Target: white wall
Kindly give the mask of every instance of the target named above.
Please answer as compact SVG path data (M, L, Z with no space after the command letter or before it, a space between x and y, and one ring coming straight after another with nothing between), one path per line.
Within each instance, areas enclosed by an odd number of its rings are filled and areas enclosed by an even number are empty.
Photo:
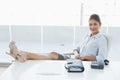
M69 25L73 25L78 24L79 26L80 10L80 1L78 0L74 1L76 0L1 0L0 3L0 12L1 10L0 17L0 25L6 25L4 24L9 25L9 24L16 25L64 25L62 26Z
M0 0L0 25L44 25L67 26L80 26L81 12L81 3L83 3L83 16L82 14L83 20L83 25L87 26L88 24L88 19L91 14L95 13L99 14L102 20L103 24L103 26L118 26L120 25L119 20L120 22L120 0Z
M8 45L10 40L9 39L9 29L7 25L1 25L0 28L0 61L1 59L5 59L5 58L9 60L11 60L11 57L8 56L4 53L9 50ZM7 56L7 57L6 58L6 56Z
M119 60L120 56L120 37L119 36L120 32L120 28L116 27L110 27L109 29L109 33L111 36L111 42L110 55L109 57L112 59L117 60Z

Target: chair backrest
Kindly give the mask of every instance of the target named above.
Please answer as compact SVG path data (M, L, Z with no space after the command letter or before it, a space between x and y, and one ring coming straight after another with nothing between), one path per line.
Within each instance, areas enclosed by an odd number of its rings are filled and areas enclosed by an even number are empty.
M108 34L103 34L105 37L107 41L107 53L105 57L107 59L109 54L111 43L111 36Z

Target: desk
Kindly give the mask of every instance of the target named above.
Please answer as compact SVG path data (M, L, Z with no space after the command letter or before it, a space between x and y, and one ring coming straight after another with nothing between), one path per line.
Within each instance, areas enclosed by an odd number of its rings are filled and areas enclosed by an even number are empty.
M29 60L23 63L17 62L13 62L7 70L0 76L0 80L119 80L120 78L120 62L110 62L110 65L106 66L105 66L104 70L93 69L92 70L90 66L91 62L85 62L84 60L83 64L85 68L85 71L82 73L68 73L64 67L64 65L66 62L67 61L51 60Z

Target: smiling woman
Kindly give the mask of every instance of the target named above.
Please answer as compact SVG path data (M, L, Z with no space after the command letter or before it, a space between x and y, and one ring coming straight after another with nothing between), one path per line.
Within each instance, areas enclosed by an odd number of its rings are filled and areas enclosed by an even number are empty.
M79 46L77 46L81 48L79 51L76 47L75 51L74 49L73 52L75 54L75 58L77 59L91 61L95 61L104 60L105 58L105 54L108 54L106 53L107 51L107 41L103 34L100 33L99 30L101 26L101 22L99 16L96 14L94 14L90 16L89 21L89 28L91 32L89 35L87 35L83 42L82 46L80 47L80 45L78 44ZM23 62L30 59L35 60L65 60L71 58L58 52L52 52L48 53L48 56L40 55L39 53L39 55L35 53L21 50L19 49L18 48L15 43L13 40L9 45L10 51L9 53L6 53L10 55L17 60Z
M101 21L98 15L96 14L94 14L90 16L89 21L89 28L91 32L91 34L87 35L82 45L82 47L77 46L79 47L74 51L80 52L80 55L77 55L76 58L79 59L84 60L88 60L89 61L90 60L95 61L95 60L99 61L100 60L104 60L105 58L106 53L107 55L107 41L105 37L99 32L101 25ZM79 48L82 50L77 49Z
M99 16L95 14L91 15L91 16L89 20L89 27L92 33L92 35L94 35L98 33L101 26L101 22Z

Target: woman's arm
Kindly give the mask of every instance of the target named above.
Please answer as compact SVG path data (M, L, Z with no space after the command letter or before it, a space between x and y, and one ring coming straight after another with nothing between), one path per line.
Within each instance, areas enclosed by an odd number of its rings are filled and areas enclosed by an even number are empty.
M96 60L96 56L82 56L78 55L74 57L77 59L79 59L85 61L95 61Z
M81 60L88 61L96 61L96 56L80 56Z

